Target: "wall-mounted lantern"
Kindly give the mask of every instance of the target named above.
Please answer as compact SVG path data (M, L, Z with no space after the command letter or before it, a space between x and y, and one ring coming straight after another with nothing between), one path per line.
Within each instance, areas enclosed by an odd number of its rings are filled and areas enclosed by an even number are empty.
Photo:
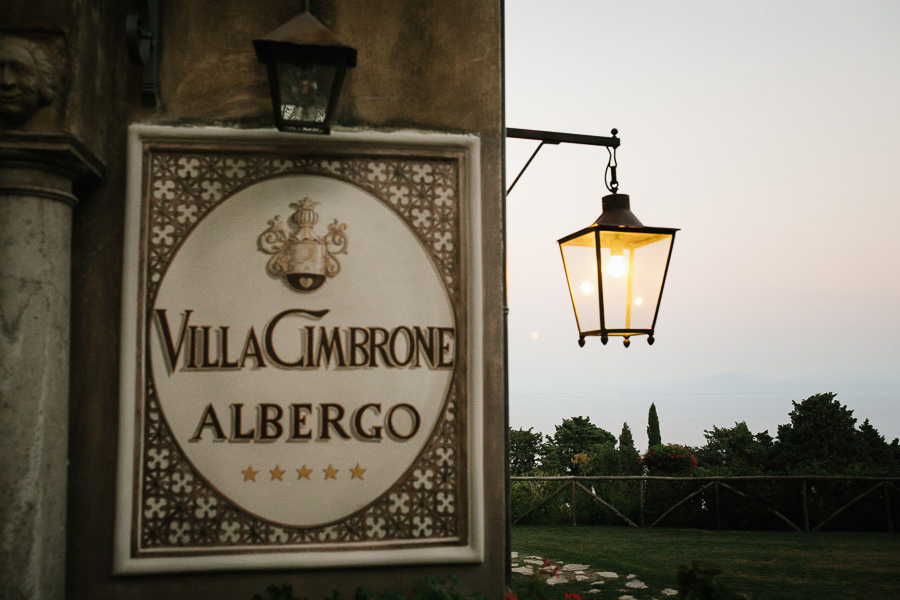
M604 345L610 336L623 336L625 348L630 346L630 336L647 335L649 344L653 344L655 326L676 232L673 228L645 227L631 211L629 196L618 192L615 152L620 143L614 128L611 138L508 129L507 136L528 139L540 139L542 144L564 142L606 146L610 156L606 174L612 177L606 188L612 193L603 198L603 212L594 224L558 240L579 332L579 345L583 347L587 336L599 336Z
M342 85L346 70L356 65L357 50L345 45L307 10L261 38L253 41L258 60L267 65L275 124L280 131L328 134Z

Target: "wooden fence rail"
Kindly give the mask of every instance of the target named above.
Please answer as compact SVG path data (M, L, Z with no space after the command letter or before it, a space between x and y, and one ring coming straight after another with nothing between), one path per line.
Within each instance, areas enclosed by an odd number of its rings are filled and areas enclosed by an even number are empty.
M900 495L900 477L838 476L750 476L704 477L630 476L510 476L510 482L557 482L561 484L515 519L514 525L569 489L570 495L569 507L572 525L577 525L576 495L579 491L601 505L630 527L645 527L645 502L648 486L666 482L680 482L700 486L676 501L650 523L649 528L655 527L677 509L712 487L716 529L721 529L720 493L724 490L736 496L746 503L777 518L795 531L818 531L838 516L878 490L882 490L886 528L889 532L894 532L891 498L891 491ZM821 483L836 483L841 482L861 482L870 486L811 527L808 487ZM800 507L800 524L796 523L765 499L741 490L734 486L742 482L777 482L798 484L797 497ZM605 481L624 481L639 482L639 525L626 515L625 511L613 505L611 501L598 494L593 484Z

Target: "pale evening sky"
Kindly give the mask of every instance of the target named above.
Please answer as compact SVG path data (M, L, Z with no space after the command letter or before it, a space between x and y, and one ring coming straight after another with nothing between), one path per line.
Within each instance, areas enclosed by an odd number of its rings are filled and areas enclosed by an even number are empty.
M574 145L545 146L507 199L510 424L551 434L564 417L583 415L616 435L627 420L640 450L646 447L646 419L650 402L656 402L664 442L703 444L703 430L745 420L754 433L788 422L792 403L818 392L835 392L861 422L867 417L888 441L900 436L900 25L900 3L892 0L682 1L561 0L557 2L506 1L506 120L509 127L598 135L618 127L622 144L618 151L620 191L631 196L632 210L646 225L679 228L653 346L638 336L626 350L618 337L605 346L591 337L581 349L556 239L590 225L601 212L606 149ZM538 142L508 140L507 181L511 183Z

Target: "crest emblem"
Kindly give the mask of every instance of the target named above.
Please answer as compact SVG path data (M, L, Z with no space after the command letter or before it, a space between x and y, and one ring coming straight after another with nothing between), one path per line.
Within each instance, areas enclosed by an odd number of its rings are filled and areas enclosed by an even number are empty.
M329 225L327 234L321 237L316 234L314 229L319 217L314 208L320 204L307 197L298 203L289 204L295 211L290 219L294 233L289 232L278 216L269 221L269 226L258 238L258 246L260 251L273 255L267 263L267 272L274 277L283 279L292 289L301 292L311 292L322 286L328 277L334 277L339 273L341 267L336 255L347 253L346 223L338 223L337 218Z

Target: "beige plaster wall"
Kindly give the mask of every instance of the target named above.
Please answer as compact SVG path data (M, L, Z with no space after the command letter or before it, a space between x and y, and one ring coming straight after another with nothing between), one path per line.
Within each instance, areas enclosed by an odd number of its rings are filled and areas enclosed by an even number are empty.
M136 10L138 2L39 0L46 23L64 33L71 62L70 90L60 126L81 136L104 159L108 170L104 180L75 188L80 201L75 210L73 230L71 389L67 598L114 598L250 598L272 583L290 583L298 595L321 599L336 589L346 598L359 586L408 591L427 575L459 574L467 588L499 598L503 591L505 558L503 329L502 124L501 0L355 0L311 1L311 10L345 43L359 49L358 65L348 76L334 128L390 130L395 128L470 133L480 136L485 267L485 463L488 535L485 564L386 569L251 572L129 577L111 576L118 410L118 365L126 128L131 123L271 127L270 104L263 66L257 62L250 42L302 11L302 2L295 0L219 0L163 1L163 33L159 108L147 108L140 105L140 68L128 63L124 35L125 15ZM12 0L15 18L39 27L41 19L29 17L21 0Z

